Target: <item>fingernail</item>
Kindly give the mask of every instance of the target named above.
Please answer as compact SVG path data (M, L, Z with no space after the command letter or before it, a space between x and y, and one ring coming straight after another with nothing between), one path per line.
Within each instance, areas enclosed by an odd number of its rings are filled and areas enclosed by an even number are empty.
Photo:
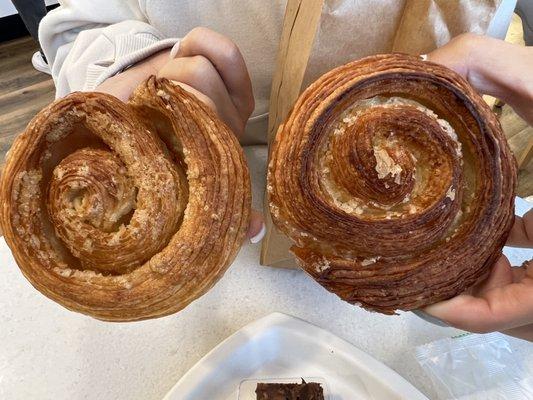
M427 54L423 54L418 57L420 57L422 61L427 61L428 59L428 58Z
M443 327L450 327L450 325L444 321L429 314L424 311L420 310L412 310L413 314L426 321L435 325Z
M255 244L261 241L265 235L266 233L266 227L264 223L263 224L262 222L260 231L254 236L250 238L250 242L253 244Z

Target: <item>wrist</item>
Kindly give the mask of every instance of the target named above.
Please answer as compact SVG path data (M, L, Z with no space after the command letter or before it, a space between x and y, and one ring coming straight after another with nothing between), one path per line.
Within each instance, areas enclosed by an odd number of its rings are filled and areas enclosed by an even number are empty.
M469 34L466 43L468 49L466 53L467 79L471 84L481 92L498 98L510 104L520 101L525 101L533 99L533 88L528 84L527 73L519 66L524 62L522 53L524 49L506 42L485 36Z
M496 44L496 46L501 42L485 36L473 34L466 34L465 45L466 49L465 54L466 78L470 84L476 88L482 94L487 94L496 97L501 98L500 96L506 92L502 88L498 74L491 69L493 58L491 54Z

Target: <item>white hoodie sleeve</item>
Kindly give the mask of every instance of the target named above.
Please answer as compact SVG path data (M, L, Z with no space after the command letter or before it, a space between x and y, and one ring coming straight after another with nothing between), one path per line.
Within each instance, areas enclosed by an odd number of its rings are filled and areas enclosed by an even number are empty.
M148 24L142 10L142 0L94 0L90 1L64 0L58 8L51 11L42 20L39 27L39 38L41 46L49 63L56 88L56 98L62 97L73 91L91 91L106 79L159 51L174 46L179 40L175 38L164 38L162 34Z

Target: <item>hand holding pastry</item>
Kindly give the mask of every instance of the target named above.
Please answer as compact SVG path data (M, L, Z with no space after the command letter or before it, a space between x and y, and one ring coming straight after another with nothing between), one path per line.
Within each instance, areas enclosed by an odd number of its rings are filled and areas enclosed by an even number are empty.
M140 84L126 103L108 94L93 92L71 94L51 104L36 115L12 146L0 184L1 222L6 240L22 272L35 287L50 298L70 309L109 321L130 321L157 317L177 312L202 295L220 279L238 252L249 226L251 193L249 173L242 150L235 136L213 111L195 97L167 79L158 79L152 76Z
M500 253L513 222L516 166L498 121L485 102L462 77L448 68L409 55L385 54L365 58L339 67L323 75L303 92L287 119L279 128L271 153L267 186L273 222L295 243L291 249L302 268L327 289L345 300L370 310L391 314L398 310L414 310L456 296L486 277Z
M449 300L432 305L426 308L427 312L453 326L470 331L479 332L488 332L498 330L508 334L533 341L533 261L527 262L519 267L512 267L506 257L502 255L494 265L488 278L467 292ZM517 247L526 247L533 248L533 210L527 213L522 217L515 217L515 222L507 241L507 245Z
M492 268L490 275L487 279L466 293L446 301L425 308L428 313L452 325L469 331L482 332L501 330L509 334L533 340L533 265L526 263L520 267L512 267L506 257L502 255ZM533 62L533 49L515 45L487 37L470 34L466 34L453 39L450 43L428 54L428 59L450 67L465 77L480 93L493 95L506 101L520 115L531 124L533 123L533 73L530 67ZM520 247L533 247L533 211L529 211L523 218L516 216L514 224L506 245Z
M97 91L111 94L123 101L127 101L136 87L151 75L171 80L196 97L216 112L221 119L227 124L241 142L246 142L244 131L246 123L254 108L254 99L249 75L243 58L237 46L230 40L224 36L206 28L200 27L192 30L180 41L178 51L175 58L169 59L169 50L163 51L106 80L98 87ZM261 235L263 227L263 214L253 209L247 237L254 241Z

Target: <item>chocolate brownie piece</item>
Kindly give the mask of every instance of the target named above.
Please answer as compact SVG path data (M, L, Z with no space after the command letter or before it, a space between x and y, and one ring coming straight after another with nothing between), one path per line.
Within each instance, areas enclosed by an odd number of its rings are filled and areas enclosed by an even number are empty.
M294 383L285 384L277 383L258 383L255 391L257 400L324 400L323 390L320 384L315 382L306 383L302 378L302 384Z

